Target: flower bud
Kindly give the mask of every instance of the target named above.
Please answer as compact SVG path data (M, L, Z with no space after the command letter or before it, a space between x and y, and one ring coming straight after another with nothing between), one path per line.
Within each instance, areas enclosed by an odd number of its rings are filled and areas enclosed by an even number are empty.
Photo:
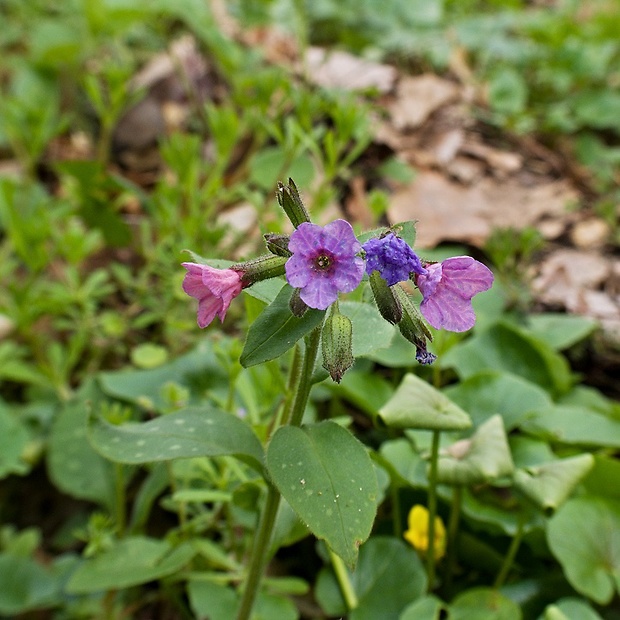
M302 202L295 184L291 178L289 178L288 186L278 182L277 199L279 204L283 209L295 228L304 222L310 222L310 217Z
M379 271L375 270L370 274L369 279L374 298L378 308L383 318L392 324L396 324L400 322L403 314L401 305L390 287L381 275Z
M292 256L292 252L289 251L288 246L290 239L288 235L273 233L267 233L263 235L268 249L272 254L288 258L288 257Z
M305 314L309 307L300 297L301 289L295 288L289 302L289 306L292 313L295 317L300 318Z
M322 331L322 340L323 366L329 373L332 379L338 383L340 382L345 372L353 365L354 361L352 353L352 323L348 317L340 313L336 304L334 304L331 311L324 324Z
M248 261L231 265L230 269L237 272L241 275L241 280L244 289L245 288L260 281L283 275L285 271L284 265L287 259L284 257L267 254Z
M435 355L427 351L427 340L432 342L432 336L415 307L408 296L398 284L393 289L396 299L400 302L402 309L402 318L398 325L402 335L408 340L414 344L416 348L416 358L418 362L425 365L433 363L436 359Z

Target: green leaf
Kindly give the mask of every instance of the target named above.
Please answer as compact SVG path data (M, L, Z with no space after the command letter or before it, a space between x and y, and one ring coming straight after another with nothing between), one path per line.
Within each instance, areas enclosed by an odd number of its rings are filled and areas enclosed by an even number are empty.
M518 605L495 589L479 587L468 590L458 595L449 607L449 620L521 620L522 614Z
M86 560L76 569L66 585L66 589L69 594L83 594L130 587L158 579L175 573L185 566L196 553L190 543L184 543L174 549L168 542L139 536L135 536L121 540L113 547L94 558Z
M620 421L608 417L585 408L561 406L554 406L535 411L522 425L523 431L554 441L572 445L620 447Z
M620 502L593 497L581 497L568 500L548 522L547 538L551 551L560 563L569 582L576 590L601 604L607 604L620 590L620 526Z
M554 396L558 396L568 391L572 382L569 366L565 358L553 350L545 343L511 323L499 322L482 332L454 347L438 360L442 367L453 367L462 379L466 379L484 370L504 371L521 377L544 388Z
M295 427L282 427L276 431L269 445L267 453L267 466L272 479L283 496L316 537L324 540L350 566L355 565L359 547L369 536L376 512L377 480L372 463L364 447L350 432L331 421L299 428Z
M465 430L471 426L471 420L466 412L461 409L441 392L414 374L407 374L390 400L379 411L380 416L387 426L395 428L437 430Z
M22 456L29 440L29 434L24 424L15 416L10 411L3 403L0 403L0 479L12 474L23 474L27 472L29 468Z
M422 597L404 609L403 613L400 615L399 620L439 620L442 610L446 610L446 606L440 599L433 595L427 595Z
M89 407L101 396L93 381L89 381L79 392L79 397L62 408L54 421L51 431L46 455L48 472L52 481L57 488L73 497L92 501L100 504L111 510L115 504L115 479L113 465L94 451L87 439L86 432Z
M201 581L193 579L188 582L187 589L191 607L196 618L207 618L211 620L230 620L236 616L236 611L240 602L238 595L232 588L210 581ZM291 599L259 592L250 620L297 620L298 613Z
M374 304L351 301L346 301L339 304L340 311L351 319L353 326L353 357L359 357L371 354L375 351L386 347L390 344L395 332L395 327L391 325L380 315Z
M602 618L586 601L575 598L564 598L552 605L548 605L545 609L544 613L540 616L538 620L602 620Z
M546 342L549 346L558 351L564 350L583 340L593 333L596 329L598 324L595 320L580 316L566 314L552 313L544 313L546 314L528 315L528 326L535 336Z
M598 495L609 499L620 500L620 486L618 482L620 479L620 461L616 458L598 454L594 458L594 466L582 483L589 494L594 495Z
M510 431L518 427L527 417L531 410L551 406L552 400L546 391L541 387L517 376L493 370L487 370L476 374L457 384L444 389L443 393L454 402L470 414L476 427L493 415L498 413L502 416L506 430Z
M319 325L325 316L325 311L310 309L300 318L294 316L289 307L289 302L293 289L287 284L281 290L274 301L265 309L249 329L240 361L243 366L248 367L274 359L286 352L300 339Z
M419 488L426 488L428 482L426 473L427 463L415 449L411 441L405 438L402 438L383 442L380 448L379 457L379 462L388 469L392 478L400 484L405 484Z
M403 609L410 603L416 600L426 591L427 583L426 575L418 554L403 542L394 538L382 537L373 537L362 547L357 568L349 577L360 604L347 614L343 598L332 570L326 568L320 571L316 589L316 596L323 609L328 615L339 617L346 614L349 620L398 620Z
M356 371L355 368L350 372L346 373L340 384L330 383L328 386L333 393L341 396L365 412L373 417L377 415L380 408L389 398L393 392L393 387L383 376L379 375L375 372L368 372Z
M232 455L246 462L260 472L262 471L263 451L259 440L247 424L233 415L208 405L197 407L189 407L177 412L143 423L133 423L116 426L95 417L91 418L89 426L89 440L97 451L111 461L120 463L137 464L191 457Z
M503 114L513 115L522 112L527 104L528 92L527 84L521 74L516 70L506 66L503 66L492 75L489 84L489 102L491 107L496 111Z
M595 461L591 454L582 454L576 456L549 462L540 465L516 470L514 480L517 488L544 510L554 510L563 504L573 491L576 486L592 467Z
M471 438L461 440L451 446L440 455L438 462L438 482L453 485L468 485L479 484L513 474L514 468L501 416L495 415L490 418L479 427Z
M5 617L10 617L31 610L57 604L59 596L60 586L59 580L41 565L30 558L17 556L3 552L0 556L0 613Z
M134 365L143 369L150 369L158 367L164 364L167 360L168 356L168 352L166 348L161 346L150 343L142 343L131 350L131 360Z
M165 385L173 383L190 391L190 401L195 403L204 400L205 391L215 392L220 391L223 397L228 393L229 376L217 359L210 341L204 340L191 352L169 363L154 369L108 372L98 373L97 378L102 391L109 396L127 401L160 412L165 412L170 405L166 395Z

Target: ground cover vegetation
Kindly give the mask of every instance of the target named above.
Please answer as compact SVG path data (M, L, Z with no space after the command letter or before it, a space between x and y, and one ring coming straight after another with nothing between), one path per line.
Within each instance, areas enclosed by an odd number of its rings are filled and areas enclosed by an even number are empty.
M493 144L468 148L504 182L517 164L496 147L508 145L574 191L557 218L594 218L604 225L598 256L618 265L620 6L616 1L571 2L477 1L231 1L0 0L0 616L29 618L390 619L618 619L620 548L618 345L610 328L618 318L617 280L598 275L596 301L605 293L606 323L562 310L592 309L594 296L569 288L582 305L550 303L532 287L537 263L570 237L535 225L442 237L431 207L395 217L396 196L439 173L441 156L427 176L411 116L385 129L396 79L433 75L468 88L467 127ZM328 85L312 60L321 49L350 53L336 84ZM437 106L461 98L432 92L438 99L419 125L448 122ZM583 273L583 290L595 279L582 254L569 254L570 272ZM474 275L471 291L456 284L466 270ZM416 243L434 236L450 244ZM353 56L369 64L350 70ZM468 167L450 171L463 181ZM459 224L459 203L449 216Z

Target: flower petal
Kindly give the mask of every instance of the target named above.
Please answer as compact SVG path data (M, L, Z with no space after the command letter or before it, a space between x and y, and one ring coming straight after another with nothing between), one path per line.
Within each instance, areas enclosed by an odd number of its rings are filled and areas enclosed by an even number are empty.
M364 261L359 257L354 257L351 261L339 260L334 267L334 271L332 276L335 287L342 292L351 292L359 285L363 277L364 271Z
M338 294L338 289L331 278L321 276L311 279L309 283L300 290L300 297L302 301L312 308L323 310L336 301Z
M420 305L420 310L422 314L431 326L437 329L443 329L455 332L461 332L469 330L474 326L476 318L470 301L454 295L446 290L443 291L423 300Z
M301 288L306 286L310 281L312 277L312 264L310 259L300 254L295 254L288 259L285 265L286 278L289 284L295 288Z
M492 286L493 280L493 274L490 269L478 261L468 256L460 256L447 259L442 262L442 283L450 288L465 298L471 299L476 294L487 290Z
M291 234L288 247L289 251L294 254L307 257L314 256L320 248L323 229L321 226L303 221L295 231Z
M322 246L331 253L340 257L353 256L360 251L362 246L357 239L350 223L342 219L338 219L326 225L323 230Z
M223 320L222 311L222 300L214 296L208 296L202 298L199 302L198 306L197 319L198 326L201 328L207 327L213 320L218 313L220 317L220 320Z

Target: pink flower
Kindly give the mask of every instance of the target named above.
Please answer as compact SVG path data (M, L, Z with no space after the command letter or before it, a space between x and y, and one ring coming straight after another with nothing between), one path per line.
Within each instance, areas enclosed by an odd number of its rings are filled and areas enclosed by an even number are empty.
M468 256L461 256L447 259L440 263L425 265L428 273L417 275L417 284L423 296L420 308L422 314L433 328L457 332L467 331L474 326L476 318L472 307L471 300L477 293L487 290L493 285L493 274L485 265Z
M183 290L189 295L198 300L197 324L202 328L210 324L217 315L222 323L232 301L242 290L241 274L233 269L217 269L203 264L181 263L187 270L183 283Z

